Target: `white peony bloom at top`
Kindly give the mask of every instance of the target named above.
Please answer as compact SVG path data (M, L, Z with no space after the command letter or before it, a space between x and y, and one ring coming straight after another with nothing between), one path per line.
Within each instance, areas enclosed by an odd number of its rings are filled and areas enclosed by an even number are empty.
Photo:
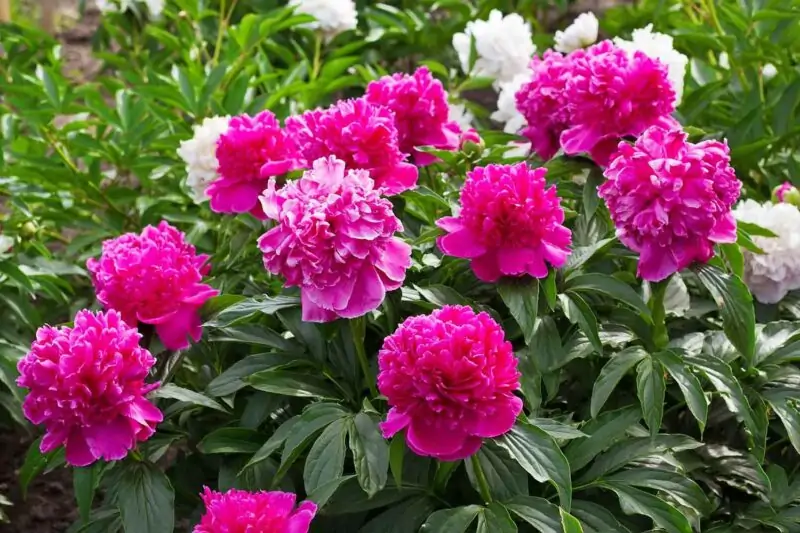
M764 251L763 255L743 250L745 261L744 281L757 300L765 304L777 303L789 292L800 288L800 214L800 210L794 205L783 203L774 204L770 202L761 204L753 200L745 200L738 205L733 212L737 220L753 223L770 230L777 235L777 238L752 236L754 243Z
M0 234L0 254L4 254L10 251L13 246L15 242L13 238L6 235Z
M575 50L591 45L597 41L599 29L599 24L598 20L592 12L581 13L564 31L556 31L554 38L555 40L555 50L564 53L569 53Z
M775 77L778 73L777 69L773 63L768 63L763 66L762 71L763 80L768 81Z
M109 12L114 12L119 11L124 12L132 9L135 4L140 3L138 0L96 0L96 5L99 10L104 13ZM141 0L146 5L151 16L155 18L161 17L160 16L163 11L165 0Z
M230 117L212 117L206 119L199 125L194 125L194 138L181 142L177 153L186 163L187 175L186 185L192 190L192 198L197 204L209 200L205 190L217 177L218 162L216 155L216 145L220 137L228 128Z
M288 5L296 8L296 12L310 15L316 18L317 22L309 23L307 27L320 30L327 40L331 40L339 34L356 28L358 23L358 14L353 0L291 0Z
M452 41L464 71L469 73L471 43L474 36L476 56L472 74L477 77L487 77L495 79L497 84L511 81L518 74L526 69L537 47L533 44L530 25L518 14L510 14L504 17L500 11L494 9L487 20L472 21L467 24L464 32L455 34Z
M514 77L511 81L501 84L497 104L497 110L493 112L490 118L498 122L504 123L504 133L519 134L527 124L526 120L516 107L516 100L515 95L525 83L529 82L532 78L532 72L526 68L526 70Z
M652 31L652 23L645 27L632 31L632 42L615 37L614 44L630 53L640 51L652 58L660 61L668 67L669 78L676 93L676 105L681 102L684 85L684 78L689 61L687 56L675 50L673 46L673 38L668 35Z
M449 114L448 121L455 122L461 127L462 130L467 130L473 127L472 123L474 119L474 115L467 109L465 104L461 103L449 104Z

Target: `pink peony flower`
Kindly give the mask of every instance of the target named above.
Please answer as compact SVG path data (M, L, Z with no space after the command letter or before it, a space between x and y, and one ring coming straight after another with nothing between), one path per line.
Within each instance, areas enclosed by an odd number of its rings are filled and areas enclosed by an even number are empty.
M548 271L546 261L556 267L563 266L570 253L571 231L563 225L564 215L555 187L546 188L545 168L531 169L524 162L513 165L490 165L476 168L468 174L460 195L461 211L458 217L445 217L437 221L437 225L448 233L437 240L442 252L452 256L471 259L471 267L478 278L487 282L496 282L502 275L519 276L527 274L539 278L547 277Z
M260 492L249 492L237 489L231 489L224 493L220 493L205 487L202 497L206 510L199 524L194 528L193 533L308 533L310 525L318 508L312 501L304 501L295 508L296 495L292 493L258 491Z
M159 384L145 384L145 380L155 360L148 351L139 345L141 334L124 322L121 315L115 311L93 313L87 310L77 312L73 328L44 326L39 329L28 353L19 363L17 384L30 390L23 403L24 414L33 424L44 424L46 431L39 448L45 454L65 444L66 461L73 466L87 466L101 458L107 461L123 459L138 442L147 440L154 432L157 424L162 421L162 413L144 397Z
M529 82L523 85L515 95L517 108L527 122L527 126L521 133L531 141L531 150L544 160L552 158L559 150L561 133L571 125L567 99L566 87L571 71L571 63L568 57L554 51L546 51L542 58L534 56L529 67L533 74Z
M287 286L301 287L303 320L318 322L332 321L338 317L355 318L375 309L382 303L386 292L400 288L411 263L411 247L394 235L404 228L393 212L391 202L381 196L366 170L346 170L343 162L332 156L314 162L313 168L297 181L287 183L282 189L276 190L275 179L271 180L261 200L264 211L268 217L277 221L277 226L259 238L259 246L264 254L264 263L267 270L285 277Z
M565 89L570 116L570 127L561 134L560 141L562 147L568 155L586 152L601 166L606 166L620 139L627 136L637 136L650 126L673 128L679 125L670 115L674 110L675 92L669 79L667 66L639 51L630 54L606 40L587 49L578 50L569 55L570 73Z
M437 159L433 155L417 151L417 147L430 146L445 150L454 150L458 148L460 128L455 131L448 127L449 115L449 106L446 92L441 82L433 78L427 67L421 67L412 75L397 73L390 76L385 76L368 84L364 98L369 103L386 107L394 113L399 137L399 147L403 153L412 154L416 164L424 166L435 163Z
M448 461L464 459L478 451L484 438L498 437L510 430L522 409L522 401L512 393L519 388L520 374L517 370L517 360L500 326L486 312L476 313L466 306L446 306L428 315L414 316L405 320L394 333L386 338L379 354L378 388L386 396L391 407L386 421L380 424L384 437L388 438L406 428L406 441L410 449L418 454Z
M305 159L304 167L309 168L315 160L332 155L345 162L348 169L365 169L384 194L393 195L415 187L419 173L415 166L405 161L405 156L399 149L399 140L394 115L389 109L370 103L363 99L356 99L339 102L326 110L315 110L287 119L286 126L288 133L299 146L299 151Z
M165 347L171 350L180 350L189 346L187 336L198 342L202 334L199 308L210 298L219 292L201 281L203 276L209 272L208 255L196 255L194 246L185 242L184 234L163 220L157 227L147 226L141 234L130 233L103 242L103 252L99 259L88 259L87 266L92 276L98 299L106 308L119 311L126 322L134 327L139 322L155 325L155 329Z
M773 201L780 203L789 203L797 205L800 205L800 193L794 185L788 181L786 181L773 190Z
M461 151L478 149L478 151L482 151L485 147L485 142L475 128L469 128L460 133L459 142L459 148Z
M730 165L729 149L725 144L715 141L706 141L696 144L686 142L687 135L679 130L668 131L659 127L650 127L633 145L623 142L604 175L609 179L598 188L599 195L605 200L617 229L617 234L621 242L639 254L638 275L648 281L660 281L695 262L706 262L714 255L713 243L732 243L736 241L736 222L730 210L740 195L741 184Z
M263 111L254 117L243 115L231 119L228 130L218 139L216 153L219 177L207 188L211 210L220 213L238 213L251 212L259 218L264 218L258 207L258 196L264 189L269 178L283 174L302 167L294 146L287 138L278 121L270 111Z

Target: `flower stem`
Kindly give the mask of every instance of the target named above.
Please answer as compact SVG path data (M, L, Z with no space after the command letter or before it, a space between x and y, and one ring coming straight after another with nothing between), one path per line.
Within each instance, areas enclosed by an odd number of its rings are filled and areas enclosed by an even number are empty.
M373 398L378 396L378 392L370 368L367 358L364 344L366 329L366 321L364 316L349 320L350 324L351 332L357 355L364 376Z
M473 467L479 490L481 496L486 504L492 503L491 491L490 491L486 477L476 453L469 458Z
M649 303L653 321L653 342L657 350L662 350L667 346L669 339L666 327L666 313L664 304L664 300L669 278L661 281L651 283L651 295Z
M315 37L315 46L312 69L311 80L316 80L319 74L321 66L322 37L318 31Z

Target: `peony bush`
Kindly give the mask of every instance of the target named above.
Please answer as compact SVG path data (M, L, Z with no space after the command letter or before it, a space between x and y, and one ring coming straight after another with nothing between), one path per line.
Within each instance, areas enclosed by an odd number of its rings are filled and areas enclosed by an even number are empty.
M66 71L58 42L25 25L3 27L0 36L0 169L0 298L0 415L4 429L36 435L19 473L21 493L39 473L70 469L79 517L69 532L347 533L589 533L800 532L800 169L800 33L800 7L790 2L641 2L592 13L531 1L364 2L338 1L138 2L105 0L92 46L102 69L88 80Z

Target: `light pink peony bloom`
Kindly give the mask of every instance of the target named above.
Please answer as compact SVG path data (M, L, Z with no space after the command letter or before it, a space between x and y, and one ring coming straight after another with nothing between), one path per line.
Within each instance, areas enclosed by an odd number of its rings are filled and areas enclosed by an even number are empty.
M454 150L458 148L460 128L456 123L454 128L448 127L450 113L447 94L441 82L435 79L426 67L420 67L411 75L398 73L370 82L366 88L365 100L376 105L381 105L391 110L395 116L395 123L398 131L400 151L412 155L416 164L423 166L437 162L437 158L433 155L417 151L417 147L430 146L444 150Z
M218 139L216 153L219 177L211 183L206 192L210 199L210 206L213 211L220 213L241 213L250 212L262 219L263 215L258 207L258 197L265 187L269 177L278 176L302 167L293 143L288 140L277 119L270 111L262 111L257 116L242 115L231 119L228 130Z
M258 240L259 246L264 255L264 263L267 270L285 277L287 286L301 287L303 320L317 322L331 321L338 317L355 318L377 308L383 302L386 292L400 288L405 278L405 270L411 266L411 247L394 234L404 228L393 212L391 202L381 196L366 170L346 170L343 162L331 156L314 162L313 169L305 173L303 177L277 190L275 180L271 180L261 199L264 211L268 217L277 221L277 225Z
M89 258L87 265L93 280L98 300L107 308L119 311L127 323L134 327L139 322L154 325L156 331L165 347L171 350L180 350L189 346L188 337L198 342L202 335L199 309L210 298L219 292L201 281L210 269L207 255L196 255L195 247L186 242L184 234L163 220L157 227L148 226L139 234L130 233L103 242L103 252L99 259Z
M578 50L569 55L570 75L565 88L570 116L570 127L561 134L560 143L565 152L570 155L586 152L601 166L606 166L620 139L627 136L637 136L650 126L672 128L680 126L670 115L674 110L675 93L669 78L668 67L659 61L651 58L640 51L630 54L609 41L604 41L585 49Z
M733 243L737 239L736 222L730 210L740 195L741 184L730 165L729 149L726 144L715 141L706 141L696 144L688 143L685 132L652 127L645 131L633 146L623 141L605 173L608 180L598 188L598 193L606 202L621 242L639 254L638 275L648 281L660 281L695 262L707 262L714 254L713 243Z
M571 63L568 57L554 51L546 51L542 58L534 56L529 67L533 74L529 82L524 84L515 95L517 108L528 124L522 132L531 142L531 150L544 160L552 158L560 149L560 136L570 125L566 87L571 71Z
M304 167L309 169L314 161L332 155L345 162L348 169L365 169L384 194L393 195L415 187L418 177L418 168L405 161L406 156L399 150L399 139L394 114L387 108L370 103L363 99L341 101L326 110L315 110L286 119L286 131L298 145L299 151L305 159Z
M317 505L310 501L303 501L295 509L296 495L292 493L259 491L251 492L232 488L223 494L204 487L202 497L206 510L199 524L194 528L193 533L308 533L310 525L317 511Z
M428 315L414 316L405 320L394 333L386 338L379 354L378 388L386 396L391 407L386 421L380 425L386 439L406 428L406 444L416 453L446 461L462 460L478 451L484 438L498 437L510 430L522 409L522 400L513 394L519 387L520 374L517 370L517 359L500 326L485 312L477 313L465 306L446 306Z
M460 195L461 209L458 217L445 217L437 221L437 225L449 233L438 238L438 245L443 252L451 256L471 259L471 267L478 278L487 282L494 282L504 275L515 276L529 275L539 278L547 277L548 271L546 262L556 267L562 267L570 253L571 231L563 225L564 215L555 186L545 187L546 168L531 169L522 161L514 165L490 165L476 168L468 174Z
M28 353L18 364L20 375L16 384L30 390L23 403L24 414L33 424L44 424L46 431L39 448L45 454L65 444L66 460L70 465L81 467L89 465L101 458L107 461L124 459L129 450L152 435L157 424L162 421L162 413L144 397L159 384L146 384L145 380L155 360L150 353L139 345L141 336L136 329L127 325L117 311L93 313L87 310L77 312L73 328L44 326L39 329Z

